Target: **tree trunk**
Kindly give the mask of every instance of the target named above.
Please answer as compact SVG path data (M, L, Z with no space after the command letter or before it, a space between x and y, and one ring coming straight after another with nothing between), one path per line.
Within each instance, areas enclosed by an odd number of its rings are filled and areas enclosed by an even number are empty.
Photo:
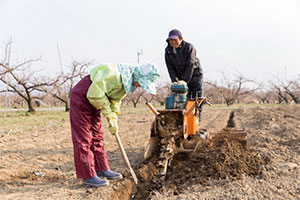
M137 107L137 103L139 102L134 102L133 100L133 105L135 109Z
M287 90L286 92L292 99L296 104L299 104L300 102L299 98L290 91Z
M28 111L26 112L35 112L36 110L34 108L32 104L32 102L33 101L29 100L27 102L28 107Z
M224 98L225 101L227 106L229 106L233 104L234 102L234 100L230 98Z
M69 105L69 98L67 98L67 100L65 102L65 112L68 112L70 110Z

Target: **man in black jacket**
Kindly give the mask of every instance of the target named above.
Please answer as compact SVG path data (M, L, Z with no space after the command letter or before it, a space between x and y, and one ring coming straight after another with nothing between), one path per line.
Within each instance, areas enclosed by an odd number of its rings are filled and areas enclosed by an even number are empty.
M195 98L197 94L197 96L202 98L202 89L203 77L202 68L199 60L196 55L196 50L193 45L183 40L181 32L176 29L174 29L169 32L169 36L167 40L168 45L165 50L165 60L172 83L173 82L181 81L182 80L186 82L188 87L188 93L187 98Z

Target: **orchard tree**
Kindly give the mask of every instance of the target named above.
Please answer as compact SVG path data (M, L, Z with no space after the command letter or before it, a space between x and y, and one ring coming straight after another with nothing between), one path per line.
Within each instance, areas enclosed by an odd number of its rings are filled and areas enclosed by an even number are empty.
M38 72L31 70L31 65L41 60L41 58L25 60L25 61L14 64L10 64L10 60L11 48L12 41L11 40L6 43L4 50L4 55L0 63L0 81L6 85L8 89L6 91L18 94L20 97L26 101L28 108L28 112L35 112L33 105L33 99L40 98L34 95L34 93L37 94L38 89L42 86L45 86L52 83L48 81L43 82L41 79L36 76Z
M133 104L134 108L136 108L138 103L140 102L141 98L145 93L145 90L141 88L137 88L134 92L129 93L123 100L124 102L128 101L126 102L131 102Z
M84 62L72 61L72 63L67 72L63 72L63 71L54 78L50 79L50 82L54 83L51 85L45 85L39 89L42 92L44 92L64 103L66 112L69 111L69 100L71 91L74 85L86 75L87 75L86 68L90 66L93 63L89 62Z
M276 99L276 93L273 91L269 89L267 90L259 90L254 93L255 98L257 99L259 103L267 104L271 103L275 103Z
M246 95L251 94L256 91L259 87L257 86L252 89L249 89L244 86L248 83L251 83L256 85L254 81L246 78L239 73L236 74L234 79L232 80L230 79L228 75L223 72L222 74L221 81L221 85L219 85L215 83L210 83L210 85L214 87L222 96L227 106L229 106L235 103L238 99L238 98Z
M288 81L288 83L284 86L283 87L285 91L291 98L294 102L294 103L299 104L300 104L300 83L296 80L290 80L292 81Z
M30 67L32 63L39 61L39 59L35 59L37 60L28 60L18 64L10 66L6 65L7 64L0 63L0 81L4 83L8 87L7 91L10 92L18 94L21 97L26 101L28 108L28 112L35 112L35 110L33 106L33 99L40 98L33 94L35 90L36 91L39 91L39 88L43 86L49 85L52 84L47 81L43 82L38 79L35 75L38 72L34 71L30 72Z
M273 91L276 92L276 93L278 97L278 103L283 103L281 102L289 103L290 101L294 101L294 103L299 104L300 102L300 81L298 77L298 79L290 80L283 80L277 77L274 78L277 80L273 81L269 81Z
M142 95L142 96L146 103L150 103L155 99L155 95L151 94L148 94L146 93Z
M211 103L216 104L221 104L225 101L223 101L223 97L220 94L220 90L221 90L220 86L216 85L218 84L212 81L205 81L203 86L204 92L203 92L206 97L208 98Z
M157 93L154 97L154 98L160 105L164 105L165 103L165 98L169 96L171 94L171 90L170 89L171 83L166 83L162 84L157 84L159 85L156 89Z

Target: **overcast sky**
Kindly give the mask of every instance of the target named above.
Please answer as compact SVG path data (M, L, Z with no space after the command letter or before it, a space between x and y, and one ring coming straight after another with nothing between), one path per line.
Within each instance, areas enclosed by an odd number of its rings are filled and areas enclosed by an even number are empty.
M204 71L205 80L218 80L222 71L233 73L237 71L246 77L261 81L272 76L286 76L290 78L299 76L300 72L300 1L296 0L189 0L182 1L178 0L0 0L0 42L1 48L11 36L13 41L11 62L42 56L43 62L36 64L45 68L45 73L58 72L60 68L57 45L60 51L63 65L67 66L75 59L81 61L95 60L95 64L102 63L130 63L137 62L137 52L143 48L143 55L139 57L141 62L152 61L156 63L160 69L164 80L170 81L165 65L164 56L165 41L171 29L176 28L182 32L184 39L195 46ZM3 49L0 49L0 59L3 59Z

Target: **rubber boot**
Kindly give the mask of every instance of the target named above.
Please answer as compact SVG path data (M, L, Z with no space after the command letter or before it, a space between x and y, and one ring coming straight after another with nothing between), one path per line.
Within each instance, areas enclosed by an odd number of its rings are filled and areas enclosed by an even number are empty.
M106 178L110 180L122 179L123 178L122 174L114 172L110 170L105 170L107 171L100 171L96 172L98 177L102 178Z
M95 176L90 178L84 179L83 180L83 185L87 185L95 187L108 186L109 184L110 183L106 180L101 179L97 176Z

